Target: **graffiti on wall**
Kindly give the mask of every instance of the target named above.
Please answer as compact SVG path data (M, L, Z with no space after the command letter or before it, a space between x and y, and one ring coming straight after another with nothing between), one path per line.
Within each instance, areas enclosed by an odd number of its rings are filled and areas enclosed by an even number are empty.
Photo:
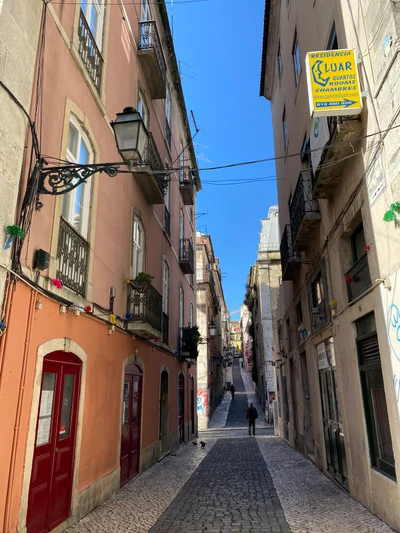
M207 389L198 389L197 396L197 411L201 413L204 416L208 416L208 410L209 406L208 399L208 394Z
M388 338L392 353L393 382L395 392L395 396L397 404L400 404L400 311L397 305L393 304L389 306L387 316L387 330Z

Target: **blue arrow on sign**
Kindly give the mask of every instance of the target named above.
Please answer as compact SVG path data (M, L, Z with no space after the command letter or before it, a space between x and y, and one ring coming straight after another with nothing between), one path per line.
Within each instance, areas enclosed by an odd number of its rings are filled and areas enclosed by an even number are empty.
M316 105L317 108L326 107L337 107L339 106L347 108L353 105L357 104L357 102L352 100L344 99L343 101L331 102L317 102Z

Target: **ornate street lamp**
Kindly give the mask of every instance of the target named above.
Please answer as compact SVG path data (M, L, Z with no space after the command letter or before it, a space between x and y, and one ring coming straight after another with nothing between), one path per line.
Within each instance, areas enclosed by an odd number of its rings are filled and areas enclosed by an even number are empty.
M104 173L111 177L115 177L121 166L127 166L129 170L140 164L146 148L148 137L148 133L140 114L138 111L131 107L126 107L122 113L117 113L117 119L111 123L116 141L118 151L125 162L89 164L80 164L66 163L65 165L56 167L48 166L45 160L41 159L38 164L39 177L38 190L38 194L59 195L66 194L85 182L94 174L99 172ZM41 207L41 202L37 202L37 209Z
M217 328L215 322L213 321L209 323L209 336L211 339L215 337L217 332Z

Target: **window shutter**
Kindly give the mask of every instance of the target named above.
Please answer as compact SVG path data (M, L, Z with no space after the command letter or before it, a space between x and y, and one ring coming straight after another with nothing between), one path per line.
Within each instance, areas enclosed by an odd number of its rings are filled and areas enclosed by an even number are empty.
M380 364L380 356L378 340L377 335L372 336L367 338L359 341L361 364L364 365Z

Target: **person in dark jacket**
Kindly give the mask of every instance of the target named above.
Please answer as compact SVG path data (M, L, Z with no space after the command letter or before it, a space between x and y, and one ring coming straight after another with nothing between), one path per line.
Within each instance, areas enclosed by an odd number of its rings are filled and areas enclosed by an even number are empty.
M233 382L230 386L230 390L232 398L233 400L234 398L234 396L235 388L233 384Z
M251 435L251 428L253 432L253 435L255 435L255 421L258 417L258 414L256 409L253 405L251 402L247 410L246 418L248 422L249 431L249 435Z

